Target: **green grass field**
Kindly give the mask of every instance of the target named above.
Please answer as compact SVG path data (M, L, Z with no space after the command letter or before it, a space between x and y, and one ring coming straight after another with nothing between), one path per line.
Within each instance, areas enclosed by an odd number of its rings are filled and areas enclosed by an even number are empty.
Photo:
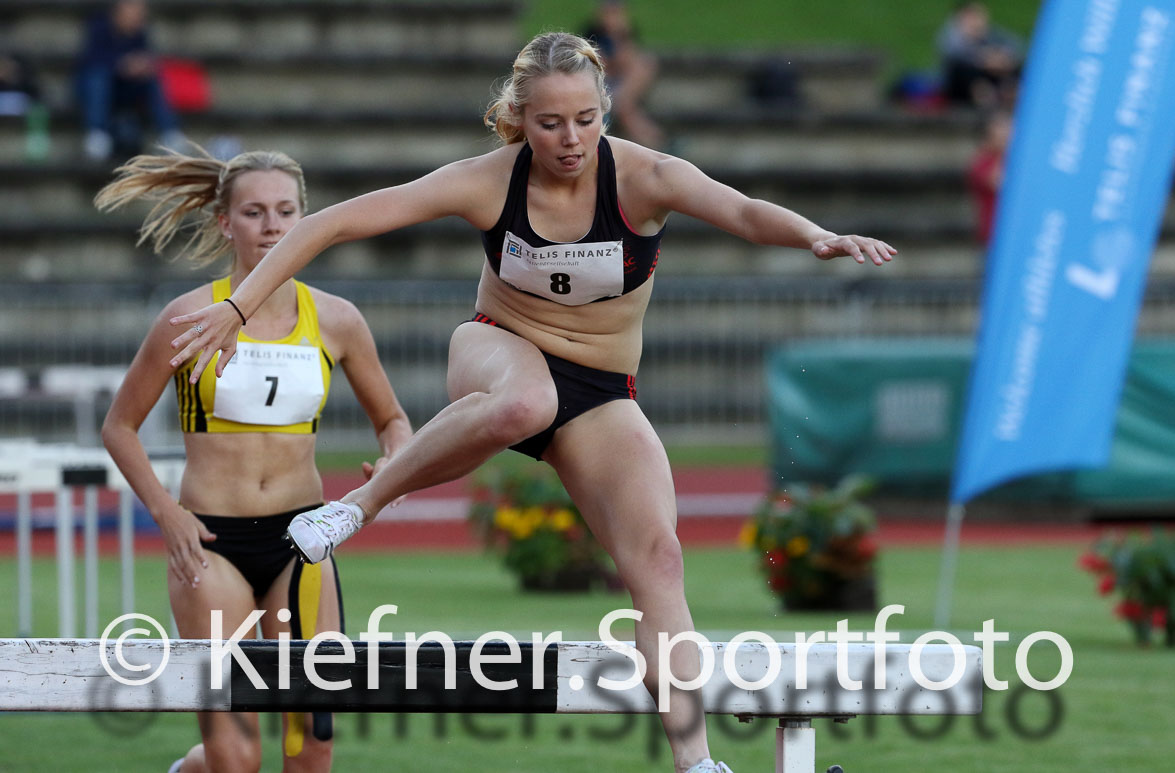
M988 693L982 718L856 719L843 726L817 721L817 769L839 762L851 773L946 770L953 773L1149 771L1162 768L1171 751L1169 728L1175 725L1175 702L1169 698L1175 675L1175 650L1135 648L1124 625L1110 616L1111 602L1094 594L1092 579L1075 568L1077 546L963 550L960 561L953 629L966 643L987 618L1011 634L1011 643L996 648L996 676L1012 683L1007 693ZM339 719L335 770L520 771L669 771L668 750L651 718L381 715L341 715ZM494 559L479 553L344 554L341 559L350 634L355 637L376 605L395 602L401 611L384 626L397 632L443 630L460 639L498 628L528 639L532 631L563 631L563 639L596 638L601 616L628 603L625 595L523 595ZM197 738L194 716L165 714L16 714L0 716L0 772L93 771L161 772ZM839 615L782 614L753 571L748 554L734 549L706 549L687 551L688 594L698 629L716 641L750 628L765 631L780 641L794 641L794 631L832 630ZM882 602L904 604L908 613L890 623L909 641L930 628L939 552L930 547L884 549L881 568ZM1024 688L1014 672L1015 645L1023 636L1042 628L1063 634L1075 652L1074 674L1062 689L1047 695ZM773 769L773 732L769 722L740 725L724 718L711 718L711 747L740 773ZM167 621L162 559L142 556L137 565L138 610ZM36 629L42 635L56 626L55 575L50 560L37 561ZM1028 665L1037 679L1050 680L1059 667L1053 646L1033 647ZM101 586L112 602L101 610L103 623L116 616L116 565L104 564ZM265 733L266 771L280 770L276 733ZM15 630L14 604L9 596L0 602L0 632ZM851 615L851 630L871 630L872 615ZM0 559L0 578L15 576L11 558Z

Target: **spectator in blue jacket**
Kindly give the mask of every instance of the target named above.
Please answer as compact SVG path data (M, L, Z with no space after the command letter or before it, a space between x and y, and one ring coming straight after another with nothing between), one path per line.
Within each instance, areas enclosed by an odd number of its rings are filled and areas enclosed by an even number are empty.
M88 22L84 46L78 65L78 99L85 131L83 151L88 159L107 160L116 152L122 155L132 155L141 149L146 121L155 130L162 145L178 150L185 143L175 113L166 100L160 83L158 61L151 48L148 33L148 10L146 0L116 0L107 12L95 16Z
M949 102L988 109L1009 108L1013 104L1023 59L1023 47L1021 41L1010 33L991 24L989 10L983 2L967 0L961 2L939 32L937 44L943 67L943 93Z

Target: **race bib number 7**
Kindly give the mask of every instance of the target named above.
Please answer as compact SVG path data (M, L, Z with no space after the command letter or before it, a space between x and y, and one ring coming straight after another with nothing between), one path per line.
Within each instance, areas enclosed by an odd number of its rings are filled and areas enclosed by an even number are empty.
M325 393L318 348L309 346L239 342L234 356L217 382L213 415L218 418L243 423L276 426L283 426L312 421L316 415Z
M624 287L623 246L621 240L604 242L550 245L545 247L532 247L508 230L503 240L500 278L517 289L566 305L581 305L597 300L621 295Z

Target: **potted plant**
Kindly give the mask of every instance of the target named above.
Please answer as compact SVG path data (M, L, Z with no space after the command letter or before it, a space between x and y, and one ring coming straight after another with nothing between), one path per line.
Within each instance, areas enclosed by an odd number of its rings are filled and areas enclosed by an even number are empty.
M538 591L586 591L601 587L618 590L619 585L609 557L588 529L576 507L553 471L544 465L497 464L483 467L474 480L469 518L487 548L500 554L506 566L517 575L522 589Z
M1079 560L1080 567L1100 577L1099 591L1103 596L1117 592L1120 598L1114 613L1130 625L1138 645L1150 645L1153 631L1163 631L1166 646L1175 647L1175 531L1156 528L1147 533L1135 531L1129 533L1113 532L1099 539Z
M769 495L743 529L739 540L755 552L759 569L765 577L768 588L780 598L784 607L791 610L876 610L875 556L877 552L876 523L873 511L860 499L873 487L870 480L852 475L831 489L804 484L792 484Z

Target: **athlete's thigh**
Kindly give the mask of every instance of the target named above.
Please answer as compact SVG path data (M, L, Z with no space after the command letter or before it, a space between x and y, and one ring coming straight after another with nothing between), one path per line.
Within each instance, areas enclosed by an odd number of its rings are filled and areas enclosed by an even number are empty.
M447 382L450 400L455 400L476 392L493 393L521 383L536 383L553 388L548 367L540 350L532 343L499 327L479 322L466 322L456 328L450 341Z
M341 631L341 613L338 594L338 579L333 558L318 564L303 564L299 573L296 600L291 598L290 590L295 568L295 558L290 561L260 600L260 608L267 610L261 622L262 635L268 639L276 639L279 633L290 633L292 624L277 619L277 611L284 608L297 613L302 626L301 637L307 640L319 631ZM313 612L314 620L305 619L306 615ZM295 603L299 606L297 610L290 608Z
M184 638L210 638L214 619L219 612L220 631L223 638L229 638L256 607L251 586L240 572L221 554L205 549L208 565L200 574L200 583L194 588L185 584L169 574L168 585L172 611L180 636ZM244 638L254 638L251 630Z
M676 526L676 505L671 471L663 445L636 402L632 400L615 400L599 406L576 418L557 431L544 457L555 469L595 535L614 558L626 549L648 544L649 539L672 533Z
M168 582L172 610L180 637L191 639L223 638L230 639L256 608L251 586L240 573L223 555L205 549L209 566L200 573L200 582L197 588L192 588L169 575ZM259 721L256 713L199 712L198 719L207 759L214 761L238 756L242 744L258 752L260 745ZM249 626L240 638L255 639L255 626ZM219 620L218 630L214 631L214 616Z

